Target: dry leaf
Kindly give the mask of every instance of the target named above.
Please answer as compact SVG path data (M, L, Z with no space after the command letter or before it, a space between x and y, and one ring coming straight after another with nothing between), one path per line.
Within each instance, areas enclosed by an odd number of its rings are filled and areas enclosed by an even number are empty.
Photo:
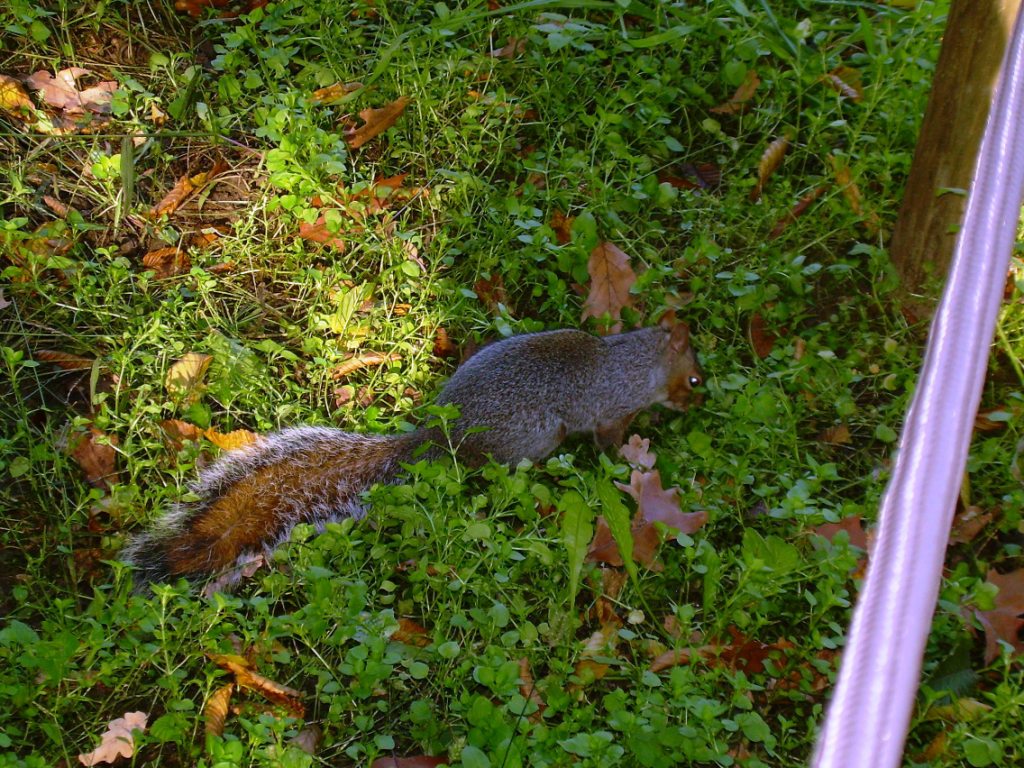
M298 236L303 239L328 245L343 254L346 249L346 244L339 233L329 231L325 218L322 214L312 225L302 221L299 226Z
M34 116L35 107L28 95L17 80L9 76L0 74L0 109L21 120L29 120Z
M308 725L299 731L293 738L288 741L288 745L293 746L310 755L315 755L319 749L323 735L321 729L315 725Z
M638 435L632 434L627 443L620 448L620 453L625 460L633 467L639 469L653 469L656 461L656 455L649 450L650 440L646 438L642 438Z
M203 430L195 425L181 420L173 419L168 419L160 422L160 426L164 433L171 448L175 451L180 451L185 443L199 440L203 434Z
M346 96L359 90L365 86L360 82L352 82L342 83L340 82L315 90L311 96L312 101L323 104L330 104L340 101Z
M778 220L769 234L769 239L773 239L779 237L790 224L796 221L799 217L803 215L810 206L827 191L828 187L824 184L816 187L804 196L795 204L791 210Z
M678 189L697 190L709 190L718 187L721 183L721 169L713 163L686 163L680 167L682 177L665 172L658 174L658 183L667 183Z
M787 137L783 136L772 141L764 151L758 165L758 181L750 195L751 201L757 201L760 197L767 181L780 166L789 147L790 143Z
M637 503L637 518L649 524L658 522L685 534L692 534L699 530L707 521L707 513L703 511L684 513L680 511L680 490L676 487L663 490L659 471L655 470L645 472L635 469L631 473L630 484L615 483L619 489L629 494ZM634 528L638 527L635 520Z
M448 333L445 328L439 326L436 330L433 348L433 354L437 357L446 358L458 356L458 347L450 338Z
M729 100L718 106L711 108L710 112L717 114L727 115L740 114L746 110L747 103L752 97L761 82L755 70L751 69L747 71L743 82L737 88Z
M774 332L768 330L763 317L759 312L755 312L751 317L748 328L748 333L752 348L759 359L765 359L772 352L775 343L778 337Z
M4 289L0 286L0 310L4 309L10 306L12 302L6 299L4 295Z
M491 49L489 55L493 58L499 58L512 59L524 52L527 44L527 38L518 38L509 36L506 45L498 49Z
M664 567L657 557L657 551L660 544L660 537L653 523L647 521L638 513L634 518L630 531L633 542L633 559L650 570L660 572ZM597 516L594 538L589 546L585 561L603 563L618 567L624 564L621 553L608 525L603 516Z
M863 527L861 518L858 514L846 517L837 523L828 523L820 525L813 529L816 533L831 542L836 534L842 531L846 531L849 537L850 544L863 550L868 551L868 536Z
M504 285L503 278L499 273L489 278L480 278L474 284L473 289L478 298L491 313L496 315L501 314L501 308L505 307L511 313L509 298Z
M551 217L550 225L555 232L556 242L560 245L568 244L571 240L571 228L575 218L566 215L556 208Z
M632 297L629 291L636 281L636 276L629 263L629 257L616 246L608 242L603 242L594 248L588 260L588 272L591 278L590 290L585 301L581 322L591 317L600 318L607 314L613 322L610 331L615 334L622 329L621 310L632 305Z
M234 673L236 684L241 687L256 691L269 700L275 702L300 718L304 716L304 706L300 700L302 696L301 692L276 682L256 672L251 663L243 657L231 654L208 654L209 658L220 667Z
M863 97L863 90L861 82L861 75L859 71L851 67L843 65L838 67L821 78L843 96L855 102L861 101Z
M110 112L113 92L118 88L117 83L113 81L105 81L80 91L76 83L77 79L92 73L87 69L72 67L59 71L56 76L45 70L37 71L24 80L32 89L37 91L45 103L58 109L69 115L81 114L87 111L96 114L106 114Z
M845 445L851 443L852 439L849 427L842 423L825 429L819 434L817 439L822 442L835 445Z
M395 756L378 757L372 762L370 768L434 768L441 765L447 765L451 762L448 758L444 757L420 755L420 756L401 757Z
M537 710L528 717L529 721L535 723L540 722L547 705L536 689L536 684L530 668L529 661L525 656L518 660L520 681L519 686L520 695L525 699L533 703L537 706Z
M403 96L379 109L368 108L361 111L358 116L364 121L362 125L345 131L345 141L352 149L357 149L393 125L402 113L409 102L409 98Z
M98 488L108 489L113 485L119 483L119 477L115 470L117 452L114 447L118 442L117 435L106 435L95 427L90 427L89 432L75 439L70 446L70 454L81 467L89 484ZM100 442L99 438L105 438L105 442Z
M212 181L218 176L228 169L227 163L218 158L210 170L190 176L186 174L180 177L172 189L151 209L150 216L155 219L165 215L170 216L189 198Z
M1018 637L1024 622L1020 617L1024 612L1024 567L1006 574L999 574L993 570L988 573L987 581L998 587L999 591L995 599L995 609L988 611L974 611L985 630L986 639L985 662L987 665L998 656L1000 651L999 640L1012 645L1015 655L1024 651L1024 643Z
M852 171L847 163L840 156L832 155L830 157L836 181L853 213L863 219L863 225L869 233L874 234L880 228L880 221L876 213L865 210L862 195L858 186L853 179Z
M418 647L425 647L430 644L431 640L428 630L424 627L411 619L403 617L398 619L399 629L390 637L395 641Z
M78 760L82 765L91 766L101 763L113 763L120 757L131 758L136 750L132 734L133 730L145 731L148 715L144 712L138 711L126 713L123 717L110 721L108 730L101 736L101 744L92 752L78 755Z
M401 360L401 356L397 353L381 353L371 352L352 357L331 369L331 378L336 381L341 379L362 368L376 366Z
M227 683L215 691L208 700L203 710L203 714L205 722L205 734L219 737L223 734L231 700L235 687L234 683Z
M38 360L52 363L65 370L87 370L92 368L95 363L94 359L60 351L43 349L35 351L34 358Z
M950 543L957 544L970 543L993 520L993 513L984 511L979 507L971 505L957 513L954 519L950 536Z
M213 359L210 355L194 352L189 352L173 364L169 369L165 378L165 386L171 394L190 396L197 394L202 387L203 379Z
M155 279L165 279L188 271L191 267L191 261L186 252L180 248L172 246L153 250L145 254L142 259L143 266L154 272Z
M203 434L212 443L223 450L236 450L243 447L254 444L260 440L259 435L250 431L244 429L240 429L227 433L221 433L211 429L207 429Z

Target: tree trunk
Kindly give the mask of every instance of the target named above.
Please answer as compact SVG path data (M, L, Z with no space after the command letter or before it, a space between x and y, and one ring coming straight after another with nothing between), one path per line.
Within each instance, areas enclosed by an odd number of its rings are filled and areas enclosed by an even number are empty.
M944 38L903 201L890 245L891 258L901 277L904 296L910 298L929 292L928 283L944 279L952 254L956 233L962 220L965 204L965 195L944 190L966 190L970 183L994 88L1010 31L1022 0L953 0L946 25Z

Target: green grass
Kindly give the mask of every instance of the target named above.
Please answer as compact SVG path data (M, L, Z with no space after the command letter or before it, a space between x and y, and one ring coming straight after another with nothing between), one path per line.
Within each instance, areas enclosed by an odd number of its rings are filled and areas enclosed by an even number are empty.
M5 44L0 73L19 76L78 64L120 84L111 121L95 132L43 137L0 112L0 264L7 307L1 309L0 488L0 762L17 766L51 765L92 749L109 720L136 709L151 713L136 762L172 765L367 765L375 756L437 754L467 766L803 765L824 709L857 586L857 553L841 536L829 545L812 529L855 514L872 520L919 361L924 328L909 327L890 297L896 282L883 245L898 210L947 6L923 0L914 11L861 2L711 0L674 5L581 1L461 4L281 2L238 19L186 22L162 4L13 3L0 13ZM438 327L460 345L543 328L579 326L588 252L602 239L622 247L640 274L630 322L650 323L669 306L689 321L707 378L705 405L686 414L650 411L633 428L651 440L665 484L681 486L683 511L708 510L707 526L662 546L663 572L643 571L610 602L622 627L601 629L602 569L585 564L575 604L560 517L568 491L596 507L603 487L627 475L625 464L579 440L540 467L469 469L446 462L418 467L407 485L376 490L370 521L298 533L273 564L232 595L202 599L177 585L137 598L116 556L127 535L157 517L215 450L207 443L169 449L160 422L177 418L222 432L315 423L387 433L418 423L453 365L433 352ZM1023 756L1020 665L1009 657L983 664L984 639L963 608L992 605L985 573L1019 566L1022 487L1005 469L1019 460L1021 381L1014 367L1023 327L1018 293L1004 311L1005 347L994 359L983 405L1005 410L1006 428L977 437L969 467L969 501L996 516L979 540L953 549L924 669L936 692L922 695L908 746L908 766L945 730L948 740L929 765L1012 765ZM202 706L226 678L204 654L248 652L263 675L300 690L324 738L314 758L287 744L303 724L251 696L220 738L204 738ZM649 671L657 652L740 640L785 646L759 669L709 662ZM118 483L91 489L65 447L90 425L116 440ZM423 192L362 220L330 211L365 184L399 174ZM395 127L357 151L344 146L344 118L403 96L412 100ZM208 170L219 156L231 166L214 186L162 221L146 216L180 176ZM214 245L190 248L191 270L161 281L141 266L142 254L216 228ZM192 350L214 357L199 398L181 398L164 386L169 366ZM793 144L757 203L749 201L764 148L782 134ZM346 243L344 253L295 237L299 224L327 211ZM743 115L712 114L754 67L762 82ZM842 63L861 72L865 98L850 102L821 80ZM715 163L723 183L710 190L675 189L690 163ZM334 381L330 371L353 353L395 353L398 358ZM338 105L313 103L314 89L353 80L366 86ZM823 196L773 240L768 234L796 201L823 184ZM833 157L848 165L865 207L858 215L835 181ZM942 721L931 704L973 698L992 707ZM763 360L753 350L748 329L755 314L778 339ZM49 348L97 361L67 372L40 357ZM401 618L426 627L428 645L393 640ZM519 676L524 657L547 709L539 717ZM558 242L555 212L577 217L570 243ZM478 281L501 279L508 297L495 305ZM514 59L488 56L511 38L527 41ZM824 430L842 424L851 432L846 445L820 439ZM67 247L43 244L35 230L44 223ZM587 657L608 666L600 680L578 662ZM57 217L44 194L80 212Z

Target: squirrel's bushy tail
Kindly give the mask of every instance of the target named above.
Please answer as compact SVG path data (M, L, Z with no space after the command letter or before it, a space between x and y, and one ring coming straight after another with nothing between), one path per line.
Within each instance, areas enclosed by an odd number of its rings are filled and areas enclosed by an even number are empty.
M427 439L422 431L398 436L364 435L317 427L298 427L274 433L245 448L226 454L201 474L191 490L198 500L176 504L152 529L133 538L120 557L134 567L136 591L144 590L149 582L166 582L177 578L204 579L227 571L254 554L268 553L287 538L295 524L307 523L319 526L345 517L360 518L366 513L359 494L377 483L392 482L400 471L400 463L410 461L417 447Z

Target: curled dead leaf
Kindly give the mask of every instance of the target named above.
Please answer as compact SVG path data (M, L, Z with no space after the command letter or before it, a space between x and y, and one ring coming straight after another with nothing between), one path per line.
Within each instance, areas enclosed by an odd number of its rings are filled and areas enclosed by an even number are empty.
M620 448L620 454L632 467L639 469L653 469L656 461L656 455L649 450L650 442L649 438L642 438L636 434L632 434L627 443Z
M230 703L235 687L234 683L227 683L215 691L209 698L203 710L205 725L205 731L206 735L219 736L223 735Z
M35 352L34 359L52 363L65 370L87 370L92 368L95 363L94 359L57 350L42 349Z
M231 654L208 654L209 658L220 667L229 671L235 676L235 681L238 686L255 691L271 701L282 706L290 712L301 718L304 714L305 709L301 700L302 696L301 692L272 680L258 673L250 662L243 657Z
M384 353L370 352L352 357L331 369L331 376L333 380L337 381L362 368L376 366L401 360L401 355L394 353Z
M756 201L761 197L764 187L768 180L780 166L790 145L790 141L785 135L771 142L764 151L759 161L758 168L758 180L750 196L751 201Z
M47 104L69 115L86 113L105 114L110 112L113 93L119 87L115 81L103 81L94 86L79 90L76 80L92 74L89 70L77 67L71 67L60 71L56 75L44 70L37 71L25 79L26 84L38 93L41 99Z
M855 102L861 101L863 97L863 88L861 82L861 76L860 71L846 65L842 65L823 76L822 80L835 90L845 97Z
M325 216L320 215L313 224L303 222L299 223L298 236L302 239L327 245L343 254L347 247L345 241L338 232L333 232L329 229Z
M342 100L347 96L363 88L363 83L359 82L339 82L314 91L311 96L311 100L317 103L326 104L336 103Z
M214 180L218 176L228 169L228 164L218 157L210 170L191 175L186 174L179 178L174 186L150 211L150 217L155 218L171 215L192 196Z
M519 687L520 695L528 701L536 705L537 709L527 718L534 723L540 722L542 718L543 713L546 708L546 703L537 691L536 684L531 671L529 661L525 656L518 660L519 668Z
M823 195L829 186L823 184L818 186L802 197L793 207L793 208L778 220L769 234L769 239L774 239L780 236L790 224L794 222L807 211L812 204Z

